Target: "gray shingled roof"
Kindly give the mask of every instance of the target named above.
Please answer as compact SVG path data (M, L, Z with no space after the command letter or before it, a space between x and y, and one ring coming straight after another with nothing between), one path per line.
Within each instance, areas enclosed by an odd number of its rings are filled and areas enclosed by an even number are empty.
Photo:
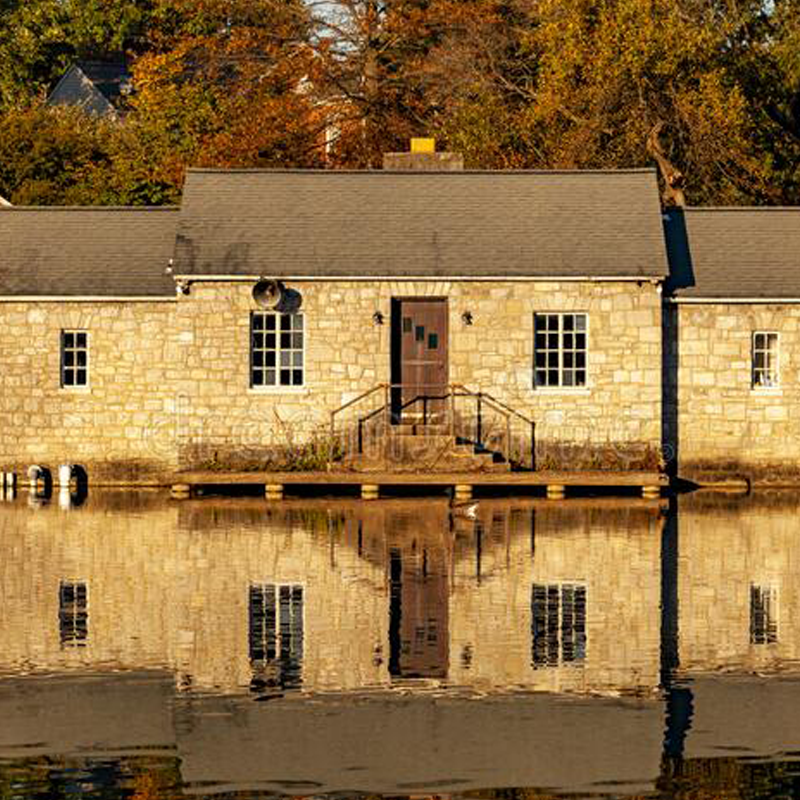
M174 280L164 273L173 251L178 209L162 208L33 208L13 207L0 210L0 296L175 296Z
M70 67L61 78L46 100L47 105L55 106L60 105L78 106L88 113L100 115L115 114L119 99L124 89L132 80L125 64L110 62L78 62Z
M627 276L662 277L668 273L656 176L653 170L557 172L443 172L190 170L185 186L176 251L175 274L198 275L331 276Z
M680 298L800 298L800 208L690 208L670 211L666 216L665 228L672 275L666 287Z

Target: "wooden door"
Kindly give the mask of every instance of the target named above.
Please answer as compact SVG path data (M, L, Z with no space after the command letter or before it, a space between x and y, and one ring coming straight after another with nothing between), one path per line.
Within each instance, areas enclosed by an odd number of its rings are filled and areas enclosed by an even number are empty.
M442 422L445 415L448 386L448 350L447 301L443 299L430 299L404 298L393 300L392 313L392 418L395 423L404 421L423 422Z

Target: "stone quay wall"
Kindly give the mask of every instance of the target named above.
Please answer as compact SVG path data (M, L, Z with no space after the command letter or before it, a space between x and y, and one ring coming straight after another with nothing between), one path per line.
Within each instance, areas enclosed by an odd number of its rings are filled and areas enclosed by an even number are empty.
M301 293L305 327L305 371L303 387L250 388L250 317L258 308L252 296L252 282L193 282L188 293L168 302L25 302L0 304L0 320L6 333L0 345L3 392L0 401L0 468L22 470L29 464L81 463L93 479L118 480L152 478L180 467L246 467L260 465L274 448L290 447L330 428L330 412L391 377L391 300L411 297L448 298L449 380L492 395L535 421L538 467L621 468L642 466L641 458L657 458L661 437L661 298L657 286L645 281L527 282L522 281L287 281L289 288ZM588 386L577 389L549 390L533 388L534 313L579 312L588 314ZM59 371L59 338L61 329L87 329L90 337L89 388L61 389ZM524 425L513 432L523 441L531 432ZM352 410L355 415L370 411L367 401ZM356 418L342 415L340 424L346 429ZM497 414L487 424L505 426ZM383 314L383 325L373 321L376 310ZM384 400L378 392L370 401L379 406Z
M680 475L685 478L706 479L737 475L764 482L776 481L800 475L800 416L795 411L800 405L800 306L791 304L719 304L681 304L672 312L675 330L666 342L668 367L665 375L666 415L673 418L676 428L669 433L677 448ZM753 333L757 331L779 333L779 385L773 388L753 388Z

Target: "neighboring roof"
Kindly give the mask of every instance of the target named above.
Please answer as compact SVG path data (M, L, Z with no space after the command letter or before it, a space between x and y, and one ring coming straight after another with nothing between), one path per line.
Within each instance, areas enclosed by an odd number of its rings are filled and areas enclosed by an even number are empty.
M13 207L0 210L0 296L123 296L142 297L175 295L175 281L164 272L172 255L177 219L177 208L70 208L60 207L38 208Z
M680 298L800 298L800 207L733 207L729 208L691 208L670 210L665 216L666 239L671 267L671 276L666 288Z
M176 250L175 274L196 275L333 276L467 276L662 277L668 274L656 174L653 170L590 171L422 172L370 171L190 170L185 184Z
M79 62L67 70L47 99L47 105L64 105L79 106L89 113L100 115L115 114L120 96L132 79L126 67L123 63Z

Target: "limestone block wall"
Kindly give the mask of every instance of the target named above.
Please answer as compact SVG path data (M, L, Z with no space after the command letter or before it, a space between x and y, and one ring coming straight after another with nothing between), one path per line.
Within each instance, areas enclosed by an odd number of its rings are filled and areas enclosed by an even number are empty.
M800 306L793 304L680 304L674 312L677 330L666 344L670 349L670 366L664 380L671 412L677 424L676 436L680 475L688 478L735 474L767 481L800 472L800 368L797 352L800 345ZM779 332L780 387L759 390L752 387L752 338L755 331Z
M172 344L175 304L171 302L69 302L0 302L0 324L4 333L0 339L0 468L23 473L29 464L39 463L55 471L59 463L79 463L86 466L92 479L125 479L138 477L176 465L174 393L165 390L170 365L174 365L177 353ZM62 330L86 330L89 334L89 387L60 387L60 336Z
M477 686L518 685L548 692L648 693L656 688L659 682L660 628L660 553L663 522L656 512L637 510L549 509L542 506L511 515L504 535L498 520L484 519L489 539L483 543L479 567L474 546L459 548L451 599L451 647L450 678L454 683ZM531 594L533 584L548 585L577 584L586 588L586 642L585 659L533 667Z
M0 303L4 335L0 342L0 468L22 471L30 464L82 463L94 481L153 478L180 467L263 465L267 454L329 431L330 412L391 377L391 300L400 297L448 298L449 321L449 381L489 393L534 420L541 467L556 466L559 458L575 468L636 466L639 459L657 454L661 435L661 303L658 287L648 282L388 281L341 281L288 281L302 295L305 326L305 379L303 387L250 388L250 316L256 307L250 282L193 282L189 294L164 302L36 302ZM534 314L538 312L582 312L588 314L588 386L559 390L533 388ZM88 330L90 346L89 388L60 387L60 330ZM385 399L378 393L341 418L344 429ZM530 428L515 422L519 447L529 446ZM484 424L505 431L501 416L489 414ZM458 413L474 414L474 406L465 403ZM383 313L384 325L373 322L375 311ZM462 318L469 311L472 325Z
M679 659L681 668L688 671L713 671L723 668L748 671L783 670L800 658L800 591L796 577L800 568L800 543L797 536L797 522L800 505L794 498L754 498L739 501L729 507L721 499L683 498L678 518L679 532L678 605L679 621ZM774 588L776 603L773 612L776 625L775 641L751 641L751 589L753 585Z
M658 287L646 282L604 282L334 281L288 281L286 285L302 294L305 319L305 385L301 388L250 389L249 360L250 313L256 309L250 282L196 282L176 306L175 330L181 368L170 382L178 415L178 445L182 464L259 460L267 447L295 442L317 430L328 430L330 412L381 382L390 382L391 299L405 297L448 298L449 318L449 380L492 394L537 422L537 441L620 448L622 462L629 458L625 446L634 445L634 457L641 456L641 443L658 448L661 434L661 301ZM547 312L587 312L589 320L588 387L569 390L533 389L533 314ZM380 394L358 406L359 415L384 401ZM384 325L375 324L372 318L377 310L384 316ZM471 315L471 326L461 318L466 311Z

